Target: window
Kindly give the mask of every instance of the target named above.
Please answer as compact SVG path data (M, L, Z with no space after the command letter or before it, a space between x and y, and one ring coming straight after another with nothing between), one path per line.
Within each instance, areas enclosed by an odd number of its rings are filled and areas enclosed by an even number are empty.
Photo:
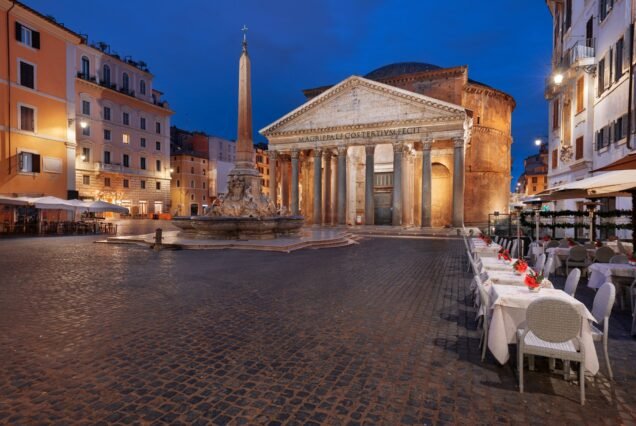
M139 86L139 90L140 94L145 95L146 93L146 84L144 80L141 80Z
M35 88L35 69L34 65L21 61L19 61L19 84L26 87L33 89Z
M17 22L15 24L15 34L16 40L26 45L36 49L40 49L40 33Z
M130 142L130 135L126 133L123 133L122 136L122 142L125 144L129 144Z
M161 134L161 124L160 122L156 122L156 132L157 134Z
M90 116L90 101L82 100L82 114Z
M615 50L614 75L614 81L618 81L622 77L623 73L623 64L624 44L624 40L622 36L617 42Z
M161 150L161 143L158 141L156 141L156 150L159 151Z
M146 121L145 117L140 117L140 127L142 130L146 130Z
M38 154L27 152L19 152L18 156L19 162L19 171L26 173L40 173L40 155Z
M204 181L202 184L202 188L205 189L206 188L206 184Z
M123 179L123 187L125 188L129 188L129 180L127 179Z
M90 64L89 59L85 56L84 55L81 59L81 70L82 78L88 79L90 74Z
M123 154L123 166L126 167L130 167L130 158L128 154Z
M82 128L82 135L85 136L90 136L90 126L87 122L85 126L85 127Z
M143 170L147 169L146 168L146 158L144 157L140 157L140 168Z
M122 89L127 92L128 92L130 83L128 74L124 72L122 78Z
M140 146L144 148L146 147L146 140L145 138L141 138L140 141Z
M109 177L105 177L104 180L104 186L106 187L110 187L111 185L111 179Z
M105 64L102 69L102 82L107 85L110 85L111 83L111 73L110 68L109 66Z
M123 112L123 124L125 125L129 125L130 117L128 112Z
M537 179L539 179L535 176L533 176L532 179L532 183L537 183Z
M191 180L191 184L190 187L193 188L195 187L194 180Z
M555 99L553 103L552 120L552 126L553 130L555 130L559 128L559 100Z
M576 112L578 113L582 112L585 108L584 101L584 96L585 78L586 77L582 76L577 80L576 87Z
M556 169L558 165L558 149L554 149L552 152L552 169Z
M90 148L84 147L82 149L82 154L81 158L83 162L89 162L90 160Z
M176 171L176 173L180 173L180 168L181 167L177 166Z
M583 144L584 140L583 136L581 136L576 139L575 146L575 160L579 160L579 159L583 158Z
M195 173L194 168L195 167L191 167L191 174L194 174Z
M564 27L565 31L566 31L571 27L572 19L572 0L566 0L565 2L566 8L565 6Z
M602 149L606 147L610 144L611 134L610 136L611 130L611 126L607 126L598 130L596 134L596 149L598 150Z
M108 107L104 107L104 120L110 121L111 119L111 109Z
M104 164L110 164L111 162L111 155L110 151L104 151Z
M146 182L145 180L141 180L140 183L141 190L142 189L146 189Z
M614 142L618 142L625 138L627 134L627 113L617 119L614 123Z
M176 187L179 188L180 186L180 180L177 180L176 183Z
M156 184L156 189L159 190L161 189L161 182L157 181Z
M599 60L598 70L597 83L597 96L601 96L605 89L605 58Z
M607 16L611 10L613 6L613 4L615 0L600 0L599 3L599 21L602 22Z
M90 176L88 175L83 175L82 180L83 184L86 185L90 185Z
M161 160L156 160L156 169L157 171L161 171Z
M20 117L19 129L26 131L35 132L35 109L24 105L20 105L20 112L19 119Z
M111 130L107 129L104 129L104 139L107 140L111 140Z
M154 204L154 213L159 214L161 214L163 210L163 202L161 201L155 201ZM161 186L159 185L161 184L157 183L158 186Z

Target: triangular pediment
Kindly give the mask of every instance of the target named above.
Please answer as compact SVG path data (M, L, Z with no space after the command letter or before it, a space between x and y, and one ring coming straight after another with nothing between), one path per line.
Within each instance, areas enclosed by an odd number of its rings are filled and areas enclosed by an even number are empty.
M265 136L306 132L310 130L319 131L325 129L374 126L380 123L413 122L428 122L464 120L466 112L463 107L405 90L356 76L352 76L324 92L260 131Z

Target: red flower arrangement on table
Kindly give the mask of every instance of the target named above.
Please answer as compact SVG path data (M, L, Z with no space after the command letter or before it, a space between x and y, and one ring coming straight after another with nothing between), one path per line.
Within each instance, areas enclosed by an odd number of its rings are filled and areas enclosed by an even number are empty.
M542 275L530 269L526 275L524 281L525 285L529 288L530 291L538 291L544 278Z
M572 238L568 238L568 245L569 247L573 247L577 245L577 244Z
M512 266L515 273L522 274L528 270L528 263L521 259L518 259Z
M595 242L595 246L598 248L602 247L603 245L603 244L600 240L596 240Z
M490 246L492 243L492 239L488 236L487 236L482 233L480 233L479 238L488 246Z
M636 257L635 255L631 255L633 256L630 256L628 260L629 262L632 266L636 265Z
M544 242L549 242L551 239L551 237L547 235L544 235L543 238L542 238Z
M511 259L510 254L507 249L501 248L498 253L498 258L499 260L510 261Z

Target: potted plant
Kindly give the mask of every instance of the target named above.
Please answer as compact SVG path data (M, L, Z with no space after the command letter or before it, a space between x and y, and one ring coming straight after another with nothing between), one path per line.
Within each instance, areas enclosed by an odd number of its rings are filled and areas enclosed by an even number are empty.
M528 269L528 264L523 259L519 259L513 263L512 267L515 274L520 275L525 274Z

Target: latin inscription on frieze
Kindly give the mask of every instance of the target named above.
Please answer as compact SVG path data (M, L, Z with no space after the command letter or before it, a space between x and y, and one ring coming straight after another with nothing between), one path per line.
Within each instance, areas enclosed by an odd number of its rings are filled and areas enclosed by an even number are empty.
M379 130L336 133L332 134L316 135L299 137L298 142L316 142L340 140L347 140L354 139L397 136L402 135L409 135L421 133L424 128L422 127L410 127L406 128L402 128Z

